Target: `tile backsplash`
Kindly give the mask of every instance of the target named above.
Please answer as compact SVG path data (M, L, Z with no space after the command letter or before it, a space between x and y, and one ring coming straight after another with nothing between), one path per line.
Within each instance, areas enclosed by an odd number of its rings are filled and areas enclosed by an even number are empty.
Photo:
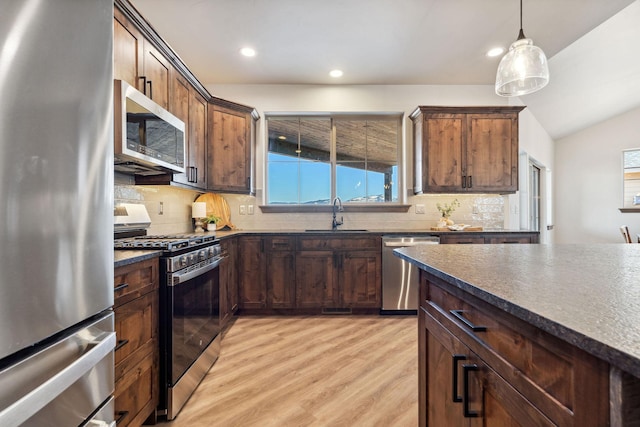
M399 213L391 212L376 213L346 212L341 213L344 219L343 229L355 229L411 231L426 230L436 225L440 216L436 203L450 203L456 198L460 204L450 218L457 223L483 226L485 230L499 230L505 228L505 216L508 212L507 196L495 195L468 195L464 194L448 195L430 195L409 196L407 203L411 205L408 212ZM127 176L116 176L114 191L115 203L144 203L152 220L147 234L181 233L193 231L193 221L191 217L191 203L202 193L171 186L149 186L133 185ZM259 198L247 195L223 194L231 210L231 220L237 229L252 230L278 230L331 229L332 213L262 213L259 207ZM416 205L424 205L423 213L416 213ZM241 207L245 213L240 215ZM252 206L253 214L249 214Z

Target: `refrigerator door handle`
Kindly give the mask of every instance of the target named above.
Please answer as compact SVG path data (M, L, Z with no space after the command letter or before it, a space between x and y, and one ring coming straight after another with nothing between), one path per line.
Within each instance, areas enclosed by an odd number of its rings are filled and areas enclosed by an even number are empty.
M20 425L39 411L64 390L73 384L91 369L114 349L116 341L116 332L104 332L96 337L86 333L86 328L68 337L60 343L70 342L79 347L84 345L85 352L61 370L41 383L34 387L5 408L0 413L0 426L11 426Z

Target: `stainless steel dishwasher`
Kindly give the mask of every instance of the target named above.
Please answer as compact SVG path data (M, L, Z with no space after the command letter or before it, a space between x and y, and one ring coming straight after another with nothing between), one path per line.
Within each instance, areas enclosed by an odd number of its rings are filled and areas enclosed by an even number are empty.
M439 237L435 236L382 236L382 305L381 314L410 314L417 313L418 301L418 268L405 261L393 254L393 249L414 246L439 244Z

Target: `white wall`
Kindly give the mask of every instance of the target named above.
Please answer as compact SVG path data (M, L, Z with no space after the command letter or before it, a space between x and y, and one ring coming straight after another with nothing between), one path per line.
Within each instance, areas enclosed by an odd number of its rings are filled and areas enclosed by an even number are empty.
M555 157L557 166L555 172L555 203L556 243L623 242L619 227L624 224L628 225L633 237L640 232L640 213L622 213L617 209L622 207L622 149L640 148L640 107L556 141Z
M507 105L510 100L496 96L492 86L470 86L398 85L391 86L343 85L208 85L207 89L216 96L255 107L262 117L268 112L401 112L405 114L403 143L405 148L404 161L406 174L402 177L406 191L406 203L413 205L407 213L345 213L345 228L390 229L410 230L427 229L438 221L438 212L435 205L439 200L447 202L457 197L463 204L452 218L458 223L468 223L493 228L519 229L519 221L508 219L509 212L518 212L518 197L504 197L493 195L479 196L455 195L448 196L425 195L413 196L412 186L413 180L412 124L408 116L418 105L443 105L460 106L483 105ZM329 228L331 217L326 214L264 214L256 207L254 215L238 215L238 208L240 204L257 206L263 204L265 142L265 121L260 119L257 135L257 177L256 181L257 197L232 195L224 195L230 205L234 224L244 229L313 228ZM551 165L553 158L552 142L533 116L525 109L520 116L520 147L547 165ZM416 203L424 204L426 213L422 215L414 213ZM502 216L503 223L495 227L496 214ZM491 218L485 224L483 218Z

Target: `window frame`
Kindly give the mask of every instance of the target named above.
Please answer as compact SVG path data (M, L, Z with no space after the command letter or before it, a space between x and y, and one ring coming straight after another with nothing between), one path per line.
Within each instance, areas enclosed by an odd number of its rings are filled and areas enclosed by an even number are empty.
M267 204L268 195L269 153L269 119L276 118L318 118L329 119L331 123L330 148L330 185L331 201L335 198L337 193L336 170L338 166L336 148L336 120L396 120L398 128L396 146L397 176L397 201L371 203L363 202L347 202L343 203L344 210L348 212L407 212L411 205L406 205L404 150L404 124L405 116L404 112L265 112L265 122L263 163L264 171L264 186L263 203L259 208L266 213L291 212L324 212L333 210L331 204L320 204L316 205L302 204Z

